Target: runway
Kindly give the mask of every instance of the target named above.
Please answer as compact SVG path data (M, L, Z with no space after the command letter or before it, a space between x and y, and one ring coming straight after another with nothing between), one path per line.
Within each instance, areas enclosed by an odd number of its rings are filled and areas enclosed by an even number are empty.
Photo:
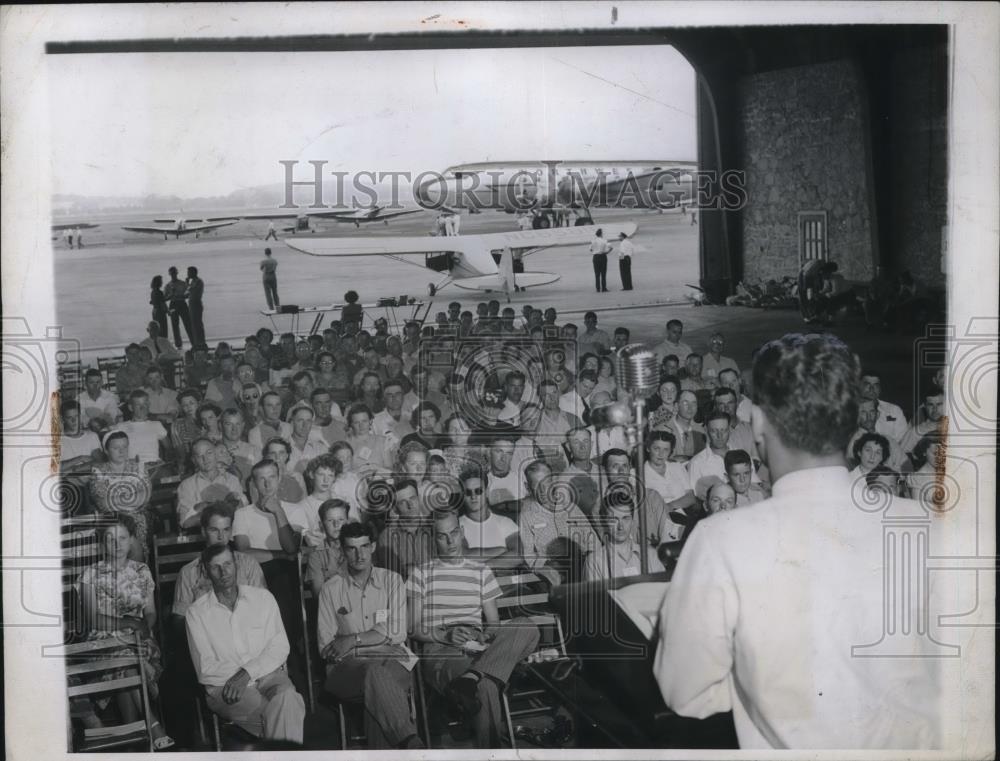
M283 304L316 305L341 302L344 291L357 290L363 302L405 294L426 300L428 283L440 281L441 274L379 257L339 259L311 257L289 249L282 241L265 243L266 222L241 222L195 239L168 240L121 231L119 221L101 221L101 227L84 232L84 249L67 249L61 239L53 243L57 315L66 337L78 340L83 348L122 346L145 337L145 326L152 315L148 300L150 278L159 273L167 280L167 268L175 265L183 278L187 266L195 265L206 284L204 320L209 341L248 334L271 322L259 312L266 307L258 266L265 246L270 246L278 263L279 291ZM586 245L548 249L525 259L527 270L559 273L559 282L513 295L512 305L554 306L561 311L617 308L682 300L686 283L698 283L697 227L677 212L623 211L596 212L595 222L634 220L638 226L633 272L634 291L622 292L615 254L609 256L608 277L609 293L595 293L590 254ZM297 233L296 238L315 235L344 237L428 234L437 215L425 212L383 223L370 223L357 229L351 224L321 223L321 233ZM463 215L461 234L517 230L513 215L489 211L479 215ZM457 300L467 307L496 295L464 290L451 285L436 294L434 311L445 309L448 301ZM605 326L615 322L607 312L600 320ZM128 214L128 222L135 223L136 214Z

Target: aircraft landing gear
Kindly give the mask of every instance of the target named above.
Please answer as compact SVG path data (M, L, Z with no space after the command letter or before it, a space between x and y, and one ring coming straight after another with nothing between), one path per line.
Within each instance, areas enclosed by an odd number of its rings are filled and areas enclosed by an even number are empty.
M430 297L434 297L437 292L437 286L433 283L428 283L428 293Z
M542 216L535 217L532 221L532 228L537 230L538 229L549 229L551 226L551 222L547 215L540 215Z

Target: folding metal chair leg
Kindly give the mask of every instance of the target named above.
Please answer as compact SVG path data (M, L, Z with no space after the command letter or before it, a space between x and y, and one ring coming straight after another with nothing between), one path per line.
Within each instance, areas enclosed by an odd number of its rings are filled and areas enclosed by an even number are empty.
M218 753L223 751L222 745L219 718L215 713L210 711L212 716L214 740L215 742L215 749Z
M503 709L509 735L509 740L511 745L511 749L517 750L517 745L514 728L512 720L510 705L506 689L502 693Z
M419 705L420 723L420 728L426 748L432 748L430 735L426 696L420 664L414 665L416 697Z
M345 711L342 702L338 702L338 713L341 741L341 746L342 750L348 750L349 742L349 738L347 734L347 729Z

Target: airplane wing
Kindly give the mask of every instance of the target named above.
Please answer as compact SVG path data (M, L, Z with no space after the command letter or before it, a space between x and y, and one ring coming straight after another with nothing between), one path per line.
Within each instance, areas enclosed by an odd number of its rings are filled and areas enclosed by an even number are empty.
M421 208L415 209L385 212L380 211L374 216L358 216L358 211L338 212L331 212L323 213L316 215L327 218L331 218L340 222L352 222L359 223L383 221L391 218L420 212L425 210Z
M52 231L55 232L63 231L69 229L91 229L99 227L99 224L89 223L80 223L78 224L55 224L51 226Z
M178 229L174 227L134 226L122 226L123 230L133 232L157 234L178 234L182 235L214 229L232 225L239 221L231 218L227 221L209 223L198 225L188 225L182 229Z
M351 256L393 256L448 252L461 253L470 247L469 240L486 236L400 236L372 238L368 237L352 238L343 237L335 238L312 238L300 240L285 240L286 245L297 251L314 256L346 257Z
M631 237L638 228L635 222L618 223L481 234L477 235L429 236L311 238L307 240L284 241L290 248L314 256L393 256L448 252L467 254L471 252L501 250L505 248L538 250L555 246L588 244L592 239L597 228L602 230L605 238L612 243L622 231Z
M179 231L181 235L195 232L201 232L205 231L233 225L239 220L231 218L224 218L228 221L211 222L199 225L186 225L185 228Z

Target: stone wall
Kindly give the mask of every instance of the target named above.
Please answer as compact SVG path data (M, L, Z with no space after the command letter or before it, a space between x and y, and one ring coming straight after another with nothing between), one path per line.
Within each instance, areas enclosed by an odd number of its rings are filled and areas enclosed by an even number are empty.
M867 128L864 94L859 72L853 63L845 60L760 73L745 78L740 82L741 145L749 202L742 219L744 276L749 281L796 274L799 267L798 216L799 211L827 211L828 258L839 263L841 273L849 280L869 280L873 273L873 242L869 187L870 165L866 138Z

